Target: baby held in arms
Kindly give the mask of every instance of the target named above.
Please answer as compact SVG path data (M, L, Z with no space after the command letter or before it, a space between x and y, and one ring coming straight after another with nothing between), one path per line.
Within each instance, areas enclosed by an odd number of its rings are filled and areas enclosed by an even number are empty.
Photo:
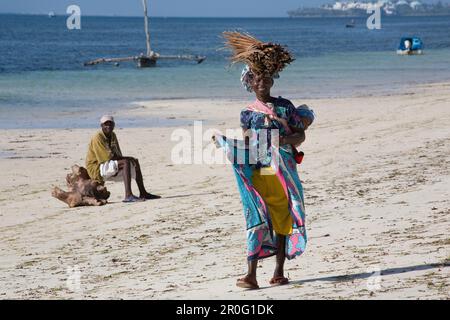
M313 122L315 118L315 114L313 110L308 107L308 106L304 104L296 108L289 121L287 120L271 114L267 115L268 119L278 121L282 125L289 128L292 133L300 132L304 132ZM292 148L296 162L300 164L303 159L304 153L300 152L296 149L300 144L296 145L292 145ZM280 145L284 144L283 137L280 137Z

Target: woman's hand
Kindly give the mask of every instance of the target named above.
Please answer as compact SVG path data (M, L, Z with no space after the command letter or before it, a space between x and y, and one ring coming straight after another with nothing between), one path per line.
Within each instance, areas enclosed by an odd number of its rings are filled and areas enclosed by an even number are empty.
M277 121L285 127L288 127L288 122L287 120L274 115L267 115L268 119Z

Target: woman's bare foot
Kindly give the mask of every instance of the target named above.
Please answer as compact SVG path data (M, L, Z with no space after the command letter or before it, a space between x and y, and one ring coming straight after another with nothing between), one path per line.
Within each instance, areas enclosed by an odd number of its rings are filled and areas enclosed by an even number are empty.
M274 286L285 285L289 283L289 279L283 276L274 276L269 282L271 286Z
M246 276L237 280L236 285L237 286L241 288L252 289L259 289L256 279L251 279L247 274Z

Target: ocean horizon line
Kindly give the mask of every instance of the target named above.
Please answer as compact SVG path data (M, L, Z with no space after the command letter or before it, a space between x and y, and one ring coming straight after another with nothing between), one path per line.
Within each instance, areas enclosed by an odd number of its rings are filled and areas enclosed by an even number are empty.
M197 19L201 18L210 19L232 19L236 18L249 19L257 19L274 18L278 18L285 19L290 17L286 13L286 16L249 16L251 17L245 16L149 16L149 18L164 18L162 19L169 18L188 18ZM84 14L82 12L82 16L87 17L95 17L124 18L142 18L144 15L112 15ZM32 16L48 16L48 13L26 13L4 12L0 12L0 15L9 15ZM68 16L68 13L61 13L55 12L55 17L62 16Z
M358 18L362 18L367 17L363 15L345 16L294 16L292 17L286 14L286 16L149 16L150 19L219 19L339 19ZM142 18L144 15L108 15L86 14L82 14L83 17L96 18ZM48 13L24 13L4 12L0 12L0 16L4 15L13 16L48 16ZM450 17L450 15L432 15L420 14L422 15L400 16L389 16L383 15L383 17L392 17L396 18L409 17ZM69 15L66 13L55 13L55 17L65 17Z

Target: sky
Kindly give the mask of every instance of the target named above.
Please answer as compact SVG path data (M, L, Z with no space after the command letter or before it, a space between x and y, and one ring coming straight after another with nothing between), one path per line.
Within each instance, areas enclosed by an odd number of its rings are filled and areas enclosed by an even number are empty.
M288 10L295 9L301 6L310 7L316 7L322 4L336 2L333 0L149 0L149 16L172 17L286 17ZM70 5L74 4L80 6L82 15L99 15L138 16L142 15L142 7L141 0L0 0L0 13L48 14L51 10L58 14L66 14L66 8ZM433 2L433 0L422 0L422 2Z
M260 17L274 16L285 17L288 10L295 9L301 5L314 6L330 1L324 0L209 0L148 0L149 10L149 16L176 17ZM106 15L137 16L142 15L142 0L0 0L0 12L17 13L40 13L47 14L50 10L58 14L64 14L68 5L75 4L81 7L82 14L89 15Z

